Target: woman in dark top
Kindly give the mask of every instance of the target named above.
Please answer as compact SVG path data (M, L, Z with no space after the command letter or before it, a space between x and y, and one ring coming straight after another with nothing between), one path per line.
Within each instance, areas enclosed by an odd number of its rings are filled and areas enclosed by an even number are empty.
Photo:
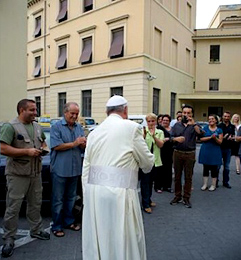
M163 115L162 116L161 125L157 123L157 128L163 131L164 133L165 141L163 146L161 149L161 157L163 165L161 167L161 172L160 177L157 181L159 182L159 187L162 187L162 190L156 190L158 191L156 192L161 193L163 189L164 191L173 192L172 187L171 189L172 183L172 169L173 145L171 141L171 134L170 136L171 126L170 128L171 117L167 114Z

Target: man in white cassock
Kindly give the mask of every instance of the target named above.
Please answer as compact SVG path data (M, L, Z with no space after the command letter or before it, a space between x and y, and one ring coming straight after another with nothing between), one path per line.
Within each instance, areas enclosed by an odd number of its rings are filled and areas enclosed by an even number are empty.
M127 120L128 114L127 101L124 97L116 95L110 98L106 104L108 117L88 136L83 167L82 179L84 204L83 217L82 242L83 260L146 260L146 251L144 229L137 188L138 180L138 169L140 168L146 173L150 172L154 163L154 157L150 152L143 138L141 127L137 123Z

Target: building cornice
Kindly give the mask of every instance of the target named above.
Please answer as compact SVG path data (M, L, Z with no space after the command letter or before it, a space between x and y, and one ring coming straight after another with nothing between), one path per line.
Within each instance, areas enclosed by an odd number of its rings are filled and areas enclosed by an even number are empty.
M143 73L150 74L150 71L145 69L136 69L134 70L124 71L120 71L112 73L108 73L99 75L92 76L88 76L80 78L71 79L58 81L54 82L51 82L50 86L54 85L57 85L69 83L72 83L80 81L92 80L97 79L109 77L118 76L123 76L132 74ZM52 73L53 74L57 72Z
M27 6L28 8L41 1L43 0L28 0Z
M91 26L88 26L90 27L84 28L83 29L76 31L80 34L81 34L88 31L95 30L97 26L95 25Z
M202 39L202 40L209 39L213 39L228 38L226 39L231 38L241 38L241 34L232 34L226 35L228 34L223 35L221 34L219 35L207 35L193 36L192 38L193 40L197 40Z
M129 17L129 15L127 14L125 15L124 15L108 20L106 20L105 23L109 25L109 24L121 21L122 20L130 18Z
M192 94L180 94L179 93L178 98L184 100L235 100L240 101L241 99L241 93L240 91L226 92L218 92L220 91L212 92L207 92L202 91L204 92L196 92Z
M32 52L33 54L39 52L43 51L43 48L37 48L39 49L32 50Z
M45 9L41 8L31 14L33 15L34 16L39 13L43 11Z
M64 39L70 38L70 34L66 34L66 35L61 36L54 39L56 42Z

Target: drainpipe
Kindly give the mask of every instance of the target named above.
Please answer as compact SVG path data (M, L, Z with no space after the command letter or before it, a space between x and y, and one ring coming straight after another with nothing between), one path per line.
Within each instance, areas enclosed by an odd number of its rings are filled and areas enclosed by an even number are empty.
M46 66L46 55L47 57L46 52L47 48L46 43L46 32L47 34L46 26L47 28L46 22L47 18L46 20L46 12L47 14L46 10L47 6L46 0L44 2L44 114L48 113L46 111L46 83L47 85L46 80L46 74L47 76L46 71L47 73Z

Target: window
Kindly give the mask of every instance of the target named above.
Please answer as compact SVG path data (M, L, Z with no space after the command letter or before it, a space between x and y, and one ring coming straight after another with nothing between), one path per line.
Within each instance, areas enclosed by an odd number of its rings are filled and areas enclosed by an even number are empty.
M190 69L191 65L190 67L191 59L191 51L190 50L186 48L186 70L189 74L190 73Z
M175 109L176 97L176 93L171 92L171 98L170 102L171 100L170 105L170 114L171 118L175 118Z
M85 12L89 11L93 9L93 0L84 0L84 12Z
M36 99L35 100L37 109L37 117L40 117L41 115L41 98L42 97L38 96L34 98Z
M159 113L159 100L160 90L155 88L153 90L153 114L154 112L157 116Z
M160 29L155 28L154 35L154 57L161 60L162 54L162 31L158 30Z
M34 37L36 38L40 36L41 36L41 16L39 16L35 18L35 26Z
M187 2L187 25L190 29L192 25L192 8L191 4Z
M68 19L67 3L67 0L59 0L59 13L57 17L58 22L60 23Z
M221 118L223 114L223 107L208 107L208 115L212 114L216 114L217 115Z
M91 117L91 103L92 95L91 90L84 90L86 91L82 91L82 116L85 117Z
M66 92L62 92L64 93L59 93L58 96L58 116L61 117L63 116L64 108L65 103L66 105Z
M82 39L82 52L79 62L82 64L87 64L92 62L92 37L90 37Z
M211 45L210 48L210 62L216 62L220 60L220 45Z
M67 44L62 44L64 45L60 45L58 48L59 51L57 65L56 63L56 68L60 70L61 69L63 69L67 67Z
M177 59L178 55L178 42L173 39L172 40L172 66L177 67L178 63L178 57Z
M108 56L109 57L112 59L113 58L123 57L124 51L124 38L123 40L124 33L124 29L122 26L121 28L115 29L111 31L112 35L112 40L111 45Z
M34 78L35 77L39 77L41 74L41 58L42 57L39 56L35 57L35 65L33 73Z
M172 0L172 8L173 14L177 17L178 17L179 11L179 0Z
M111 89L111 97L115 95L118 95L123 96L123 87L114 87L112 88Z
M209 90L212 91L218 91L219 89L219 79L209 79Z

